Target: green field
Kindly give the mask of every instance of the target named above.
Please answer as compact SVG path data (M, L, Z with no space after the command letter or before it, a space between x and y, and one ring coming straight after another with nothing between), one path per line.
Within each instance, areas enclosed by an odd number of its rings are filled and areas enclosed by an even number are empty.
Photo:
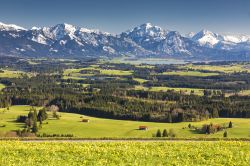
M26 73L19 71L4 70L1 70L5 72L1 73L3 72L0 72L0 78L14 78L21 77L23 73L24 74Z
M16 123L15 121L17 117L17 116L22 115L26 115L28 114L28 110L32 107L28 106L13 106L9 108L9 110L6 108L0 108L0 133L3 132L14 130L16 130L24 127L24 124L20 123ZM1 127L4 125L6 125L5 127Z
M5 89L5 85L4 85L0 83L0 92L4 87Z
M249 69L250 65L248 64L240 64L224 65L195 65L190 64L186 65L182 67L179 68L183 68L188 69L201 70L205 70L213 72L221 72L226 73L243 72L248 72L249 74L250 70L250 67Z
M135 86L135 90L139 90L152 91L158 92L163 91L173 90L177 92L180 92L186 94L190 94L191 92L192 91L193 91L195 95L203 95L203 93L204 89L190 88L181 88L165 87L152 87L148 88L140 85L136 85L138 86Z
M88 73L84 74L80 73L80 71L85 70L91 71L96 71L100 72L101 75L116 76L124 76L131 75L134 73L131 71L127 71L111 69L103 69L99 68L99 65L91 65L90 67L75 69L68 69L64 70L63 76L64 74L64 79L86 79L84 78L80 78L83 77L95 76L96 75L92 73Z
M148 81L148 80L143 79L139 78L133 78L133 80L138 82L142 84Z
M168 75L172 75L187 76L194 76L201 77L214 76L219 75L219 73L211 72L207 73L198 71L173 71L169 72L165 72L161 74Z
M235 165L248 166L250 162L250 144L247 142L130 142L92 142L94 143L87 142L83 143L69 142L40 142L40 143L9 141L0 141L0 165L8 166L11 165L28 165L32 166L47 165L63 166L74 165L95 165L99 166L108 165L114 166L121 165L131 165L135 166L148 165Z
M106 70L102 69L101 71L100 69L101 74L106 75L114 75L123 76L130 75L134 72L130 71L116 70L112 70L110 69Z
M215 134L208 135L195 133L194 131L187 128L189 122L175 123L164 123L144 122L106 119L90 117L77 114L67 113L60 113L61 116L59 120L51 118L45 121L42 127L39 131L39 133L56 134L72 134L76 137L89 138L117 137L118 138L152 138L152 135L156 133L157 129L168 129L166 130L173 129L176 133L177 137L184 138L223 138L223 130ZM241 119L233 118L235 119L225 118L219 118L217 119L211 119L207 121L198 122L194 122L190 123L194 126L200 127L204 124L214 123L215 124L227 125L229 121L233 122L234 126L232 129L228 129L228 138L249 138L250 134L250 130L249 126L250 122L250 119ZM6 125L4 127L0 127L0 132L5 132L7 131L20 129L24 127L24 125L20 123L15 122L17 115L27 115L29 110L30 106L12 106L9 110L5 109L0 109L0 126ZM148 126L149 130L145 131L138 130L138 127L142 125ZM91 121L89 123L81 122L82 117Z

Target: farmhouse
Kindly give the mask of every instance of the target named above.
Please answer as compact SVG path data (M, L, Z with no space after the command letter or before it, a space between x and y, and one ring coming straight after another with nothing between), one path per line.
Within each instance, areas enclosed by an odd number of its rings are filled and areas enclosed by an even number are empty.
M91 121L88 119L82 119L82 123L83 122L89 123Z
M139 126L139 130L148 130L148 127L146 126Z

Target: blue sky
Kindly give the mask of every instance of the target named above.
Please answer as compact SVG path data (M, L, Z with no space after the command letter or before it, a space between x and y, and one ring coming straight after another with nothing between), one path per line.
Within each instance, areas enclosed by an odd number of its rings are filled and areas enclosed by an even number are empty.
M134 27L143 23L150 22L155 25L158 25L166 29L180 31L183 35L191 31L197 32L204 28L215 32L222 33L250 34L250 0L0 0L0 22L17 24L26 28L30 28L33 26L50 26L64 22L89 28L93 28L114 33L118 33Z

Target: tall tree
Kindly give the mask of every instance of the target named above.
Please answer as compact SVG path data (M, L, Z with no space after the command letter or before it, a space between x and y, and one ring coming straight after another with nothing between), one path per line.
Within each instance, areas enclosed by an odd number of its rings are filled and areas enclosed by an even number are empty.
M156 137L161 137L162 136L161 133L160 129L158 129L156 135Z
M226 130L223 134L223 137L227 137L228 135L227 131Z
M168 133L166 129L164 129L162 135L162 137L168 137Z
M232 122L230 120L228 127L228 128L232 128L233 126Z

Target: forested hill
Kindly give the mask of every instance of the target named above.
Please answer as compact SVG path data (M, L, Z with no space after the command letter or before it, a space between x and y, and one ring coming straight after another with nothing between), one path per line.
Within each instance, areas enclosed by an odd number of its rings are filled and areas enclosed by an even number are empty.
M43 106L58 105L60 112L71 112L100 117L119 119L125 119L145 121L168 122L197 121L201 121L210 118L225 117L250 118L250 98L247 94L250 84L250 75L246 66L249 64L234 64L226 63L218 65L226 67L217 71L201 70L197 68L205 64L188 65L183 67L189 67L189 70L177 65L139 65L108 63L92 61L87 62L66 60L20 60L16 63L9 64L9 59L1 62L0 82L3 86L0 95L0 107L7 107L11 105L26 105ZM213 69L219 64L210 64L213 68L209 69ZM239 71L229 71L229 67L232 68ZM175 70L175 74L171 73Z

